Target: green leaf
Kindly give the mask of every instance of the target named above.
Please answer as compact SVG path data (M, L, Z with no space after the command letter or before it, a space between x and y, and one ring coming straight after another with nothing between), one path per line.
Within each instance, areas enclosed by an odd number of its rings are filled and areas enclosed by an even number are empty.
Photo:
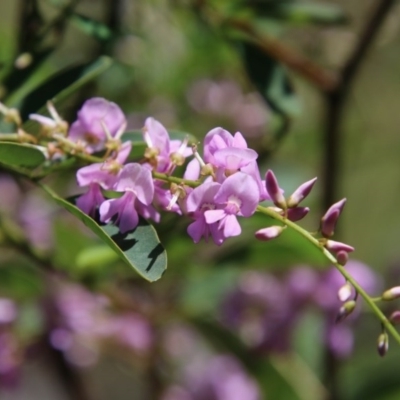
M139 274L147 280L151 282L158 280L167 268L167 256L164 248L159 241L157 234L153 226L148 223L144 219L140 219L139 224L135 229L124 234L120 233L118 227L110 223L102 225L84 213L72 203L60 197L52 191L49 187L42 185L42 187L53 199L57 203L79 219L100 238L109 246L129 265Z
M49 115L46 105L47 100L52 101L58 111L62 110L62 107L66 100L75 92L109 68L112 64L112 59L103 55L95 61L86 64L73 67L63 71L55 75L37 88L27 96L21 110L21 114L26 118L29 113L34 112L44 115ZM27 121L23 127L29 132L35 132L36 123L32 121Z
M100 22L94 20L83 15L77 13L73 13L70 18L73 23L83 32L88 35L93 37L98 40L103 42L108 41L116 37L113 31L104 24Z
M37 147L32 145L8 142L0 142L0 163L7 167L35 168L39 166L45 162L46 158L42 151L38 150Z
M246 69L251 80L259 92L264 98L272 109L277 113L285 117L292 117L300 114L300 105L291 83L284 68L274 59L264 52L257 46L248 42L243 42L243 56Z

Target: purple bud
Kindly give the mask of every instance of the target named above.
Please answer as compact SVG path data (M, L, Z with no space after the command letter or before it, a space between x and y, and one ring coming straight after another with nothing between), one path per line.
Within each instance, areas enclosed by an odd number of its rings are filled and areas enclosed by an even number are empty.
M267 241L275 238L279 236L282 232L284 228L281 226L272 226L270 227L264 228L259 230L255 233L255 237L259 240L263 241Z
M272 170L268 170L265 177L266 184L266 188L268 193L275 205L283 209L287 209L286 201L279 186L278 182Z
M384 332L379 335L377 343L377 349L380 356L383 357L387 353L389 345L389 340L388 336L386 332Z
M343 304L343 305L339 310L338 314L337 314L335 322L338 323L342 321L349 315L354 311L356 304L355 300L350 300Z
M399 324L400 322L400 311L398 310L397 310L393 312L392 313L389 318L390 322L394 324Z
M354 251L354 247L353 247L341 242L331 240L327 240L325 246L328 250L335 252L336 252L344 251L348 253Z
M348 301L352 294L352 287L349 282L346 282L338 291L337 296L338 294L338 299L342 302Z
M296 207L287 210L287 218L292 221L294 222L300 220L306 216L310 210L308 207Z
M296 207L311 191L317 179L318 178L314 178L299 186L288 199L287 202L287 206L290 208Z
M320 229L323 236L327 237L331 237L334 233L337 221L344 206L346 201L346 197L340 201L332 205L327 211L321 219L321 225Z
M336 257L338 263L343 266L346 265L346 264L348 260L348 254L347 252L342 250L342 251L337 252Z
M384 300L388 301L396 299L400 297L400 286L395 286L397 287L394 287L385 291L382 295L382 300Z

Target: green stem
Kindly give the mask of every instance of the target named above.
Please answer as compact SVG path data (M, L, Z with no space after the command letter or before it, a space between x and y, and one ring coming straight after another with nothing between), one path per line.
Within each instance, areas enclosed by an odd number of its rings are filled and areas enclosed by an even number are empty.
M154 172L153 170L152 174L153 178L161 180L167 182L172 183L181 184L194 188L199 186L202 182L200 181L196 181L188 180L172 176L162 173Z
M300 234L321 251L324 256L330 261L343 276L347 280L350 282L355 289L368 305L372 311L382 323L386 330L391 333L394 339L400 344L400 335L394 327L376 304L375 305L376 298L371 298L342 265L338 263L335 257L315 238L306 230L295 223L285 218L278 213L269 208L258 205L257 211L269 216L298 232Z
M20 136L16 133L0 133L0 141L14 141L19 142L20 140Z

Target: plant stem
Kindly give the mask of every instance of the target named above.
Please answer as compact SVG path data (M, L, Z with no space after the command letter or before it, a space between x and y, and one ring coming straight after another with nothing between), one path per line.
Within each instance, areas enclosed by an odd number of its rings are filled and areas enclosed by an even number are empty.
M335 257L315 238L306 230L295 223L282 216L278 213L269 208L261 206L258 206L256 210L279 221L285 225L296 231L300 234L321 251L327 260L332 263L345 279L349 281L358 293L364 300L372 311L382 323L386 330L391 334L398 344L400 344L400 335L384 314L375 303L376 299L369 296L357 282L342 265L338 263Z
M196 181L188 180L177 177L172 176L162 173L154 172L153 170L152 174L153 178L161 180L165 182L180 184L181 184L194 188L198 186L203 182L199 181Z

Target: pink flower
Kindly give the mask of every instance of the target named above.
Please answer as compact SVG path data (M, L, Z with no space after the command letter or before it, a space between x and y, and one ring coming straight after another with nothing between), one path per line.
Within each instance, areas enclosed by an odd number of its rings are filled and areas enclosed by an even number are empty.
M98 151L103 149L107 138L106 129L113 138L121 135L125 129L126 121L124 114L117 104L108 101L100 97L96 97L86 101L78 112L78 119L72 124L68 133L68 137L73 141L82 141L87 145L86 150L91 153Z
M79 186L89 186L89 190L76 200L76 205L85 213L93 217L95 216L96 210L103 202L105 200L101 192L101 188L108 190L113 189L117 182L119 174L123 164L129 155L131 148L131 142L125 142L121 147L121 148L115 159L110 159L103 163L97 163L81 168L77 172L77 179Z
M195 243L198 243L203 236L207 242L210 235L212 236L214 243L218 245L222 244L224 239L222 234L218 229L218 223L207 224L204 214L206 211L215 209L216 205L215 206L214 198L221 185L215 182L205 182L191 192L187 198L186 205L187 212L196 220L191 224L190 224L187 230L189 234Z
M107 200L100 205L100 220L104 222L109 222L116 214L117 216L115 223L119 225L121 233L124 233L135 228L138 224L139 220L138 208L138 204L145 206L150 206L154 195L154 186L150 170L136 163L131 163L124 166L119 176L115 189L126 193L120 198Z
M208 132L204 140L204 158L206 162L229 171L237 171L241 168L246 166L252 161L256 160L258 156L254 150L247 148L247 144L244 138L240 132L236 132L234 136L222 128L215 128L209 132Z
M145 125L143 129L143 136L147 146L145 156L152 167L157 171L163 173L171 173L177 165L182 165L186 157L192 153L191 149L187 147L187 141L171 140L165 127L158 121L151 117L150 117L145 120Z
M241 228L237 220L237 215L248 217L254 213L258 204L259 198L259 193L257 184L252 177L242 172L239 172L228 177L220 186L214 198L215 203L219 206L217 209L212 209L205 212L205 219L208 224L219 222L218 229L222 230L224 238L241 235Z

